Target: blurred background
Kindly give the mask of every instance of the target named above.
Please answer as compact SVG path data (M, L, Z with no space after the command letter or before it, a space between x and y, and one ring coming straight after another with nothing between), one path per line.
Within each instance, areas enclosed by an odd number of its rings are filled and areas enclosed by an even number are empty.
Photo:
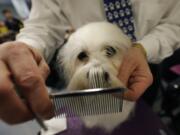
M153 112L160 120L169 130L172 135L180 135L180 50L177 50L173 55L166 59L161 63L156 65L154 64L150 64L151 69L154 77L154 82L150 88L146 92L143 96L142 99L149 107ZM18 34L20 29L23 28L23 23L28 17L31 8L31 4L30 0L0 0L0 44L7 41L11 41L15 39L16 34ZM29 127L33 127L33 131L28 130L28 132L24 131L18 132L22 129L29 129L21 125L16 127L8 128L10 127L0 121L0 135L28 135L39 130L38 125L30 122ZM51 67L52 73L48 79L47 84L55 87L59 87L59 79L56 73L53 61L50 65ZM166 135L165 133L161 135Z
M0 43L2 43L6 41L10 41L15 39L15 36L23 26L23 21L28 18L30 10L30 5L31 5L29 0L0 0Z

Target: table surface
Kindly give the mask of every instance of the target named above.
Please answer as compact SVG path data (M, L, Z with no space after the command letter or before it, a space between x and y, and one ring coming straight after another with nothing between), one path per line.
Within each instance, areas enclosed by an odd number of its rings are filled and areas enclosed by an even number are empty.
M152 112L152 111L144 102L140 101L139 101L136 106L136 107L135 111L133 115L129 120L115 128L113 132L112 133L108 133L103 130L104 129L97 128L87 129L79 118L68 118L68 130L58 134L59 135L170 135L170 133L167 128L163 125L159 117Z
M85 128L85 127L82 122L79 118L68 118L68 130L58 134L59 135L134 135L170 135L169 131L167 129L162 123L160 120L145 103L140 101L137 104L134 115L132 118L123 124L119 126L110 134L106 133L103 129L95 128L89 129ZM35 121L32 121L27 123L19 125L13 126L9 126L5 124L2 122L0 122L0 135L36 135L40 128L39 127Z

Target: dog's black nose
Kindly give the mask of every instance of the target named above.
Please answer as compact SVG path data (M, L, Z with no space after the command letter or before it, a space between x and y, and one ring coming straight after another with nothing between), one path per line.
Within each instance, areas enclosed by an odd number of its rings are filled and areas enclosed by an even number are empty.
M104 77L105 81L108 81L109 80L109 76L108 72L104 72Z

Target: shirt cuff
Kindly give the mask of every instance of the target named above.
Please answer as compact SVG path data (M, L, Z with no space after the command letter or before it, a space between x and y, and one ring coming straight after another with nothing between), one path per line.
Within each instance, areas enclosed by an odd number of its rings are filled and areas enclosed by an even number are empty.
M144 48L146 52L147 56L147 58L148 62L153 63L158 63L162 60L160 60L160 56L158 56L159 46L157 40L155 41L153 41L153 38L148 36L146 37L145 37L141 40L137 41L137 43L140 43Z
M15 40L21 42L22 42L26 44L28 46L34 48L40 52L42 56L46 59L45 48L43 44L43 43L38 42L33 40L34 39L26 38L19 38Z

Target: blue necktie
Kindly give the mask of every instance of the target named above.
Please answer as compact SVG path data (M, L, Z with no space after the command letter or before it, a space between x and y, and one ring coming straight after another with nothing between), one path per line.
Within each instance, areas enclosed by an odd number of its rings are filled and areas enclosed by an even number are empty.
M105 13L107 17L107 20L112 23L117 24L123 31L127 36L129 36L132 41L136 41L135 32L134 24L134 20L132 10L132 6L130 0L104 0L104 5Z

